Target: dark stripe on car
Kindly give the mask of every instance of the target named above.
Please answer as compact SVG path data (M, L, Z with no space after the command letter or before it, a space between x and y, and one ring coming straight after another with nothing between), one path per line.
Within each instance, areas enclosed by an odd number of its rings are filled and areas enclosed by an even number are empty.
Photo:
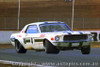
M66 32L70 35L72 34L70 32Z
M25 38L24 41L25 44L30 42L30 39L26 40Z
M79 31L80 34L84 34L83 33Z
M35 42L43 42L43 39L35 39Z

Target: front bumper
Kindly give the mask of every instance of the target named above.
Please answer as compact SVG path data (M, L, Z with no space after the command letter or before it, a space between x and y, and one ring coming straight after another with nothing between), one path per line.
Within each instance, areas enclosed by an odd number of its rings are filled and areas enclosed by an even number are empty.
M78 41L60 41L51 43L55 46L64 47L81 47L90 45L90 42L86 40L82 40Z

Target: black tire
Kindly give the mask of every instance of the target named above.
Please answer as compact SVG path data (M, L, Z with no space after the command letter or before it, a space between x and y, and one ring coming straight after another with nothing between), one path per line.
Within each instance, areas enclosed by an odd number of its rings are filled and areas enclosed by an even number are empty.
M44 45L45 43L44 47L45 45L45 52L48 54L58 54L59 52L60 51L47 40L45 40Z
M88 46L86 47L82 47L81 51L82 53L83 54L90 54L91 48L92 47Z
M27 50L23 47L19 41L15 41L15 48L18 54L19 53L26 53Z

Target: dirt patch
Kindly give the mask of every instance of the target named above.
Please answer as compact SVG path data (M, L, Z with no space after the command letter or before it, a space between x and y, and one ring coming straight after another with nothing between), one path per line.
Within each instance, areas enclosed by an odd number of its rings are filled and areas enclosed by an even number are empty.
M91 45L92 48L100 48L100 42L93 42Z
M5 44L7 45L3 44L0 44L0 48L15 48L10 44Z
M12 67L12 65L6 64L1 64L0 62L0 67Z

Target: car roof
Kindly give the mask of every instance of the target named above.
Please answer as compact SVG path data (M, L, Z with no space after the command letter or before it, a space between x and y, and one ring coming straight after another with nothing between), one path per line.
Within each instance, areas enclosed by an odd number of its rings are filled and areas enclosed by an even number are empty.
M43 22L36 22L28 24L29 25L39 24L37 25L42 24L54 23L63 23L65 22L57 21L45 21Z

